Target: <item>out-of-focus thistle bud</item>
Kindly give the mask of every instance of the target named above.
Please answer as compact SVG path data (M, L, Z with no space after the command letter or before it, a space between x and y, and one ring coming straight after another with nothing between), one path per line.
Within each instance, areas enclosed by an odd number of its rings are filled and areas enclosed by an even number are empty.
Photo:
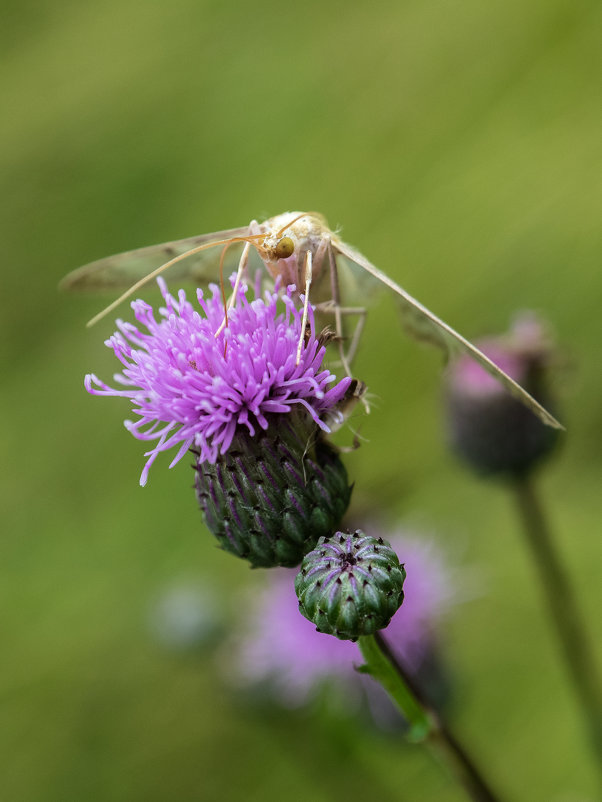
M546 426L532 413L514 398L475 362L467 357L462 357L451 365L447 376L445 398L448 436L453 450L477 472L483 475L521 476L529 472L558 442L558 430ZM553 411L555 406L548 389L548 376L555 354L552 341L542 322L532 313L525 312L518 316L508 334L482 341L478 345L485 354L547 408Z
M273 416L267 429L252 437L244 429L236 434L227 452L218 456L216 462L198 461L196 477L197 496L208 527L223 549L246 559L255 567L296 566L321 537L327 536L339 526L349 503L352 488L348 484L346 471L337 453L325 440L311 417L303 410L284 416Z
M356 529L354 533L336 533L333 537L320 539L315 549L305 556L294 584L301 613L316 625L318 631L334 635L343 640L353 640L386 627L402 603L405 571L390 545L381 538L373 538Z

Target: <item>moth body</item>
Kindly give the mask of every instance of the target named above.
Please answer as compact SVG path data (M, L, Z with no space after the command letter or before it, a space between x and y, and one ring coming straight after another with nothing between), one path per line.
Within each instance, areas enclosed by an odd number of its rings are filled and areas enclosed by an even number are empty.
M320 215L300 212L287 212L271 218L260 224L253 222L250 226L250 234L265 234L257 247L260 257L273 280L280 278L282 286L294 284L301 293L305 284L305 269L307 253L311 253L312 259L313 286L318 287L326 271L324 267L324 259L326 255L326 239L331 235L325 220ZM290 250L290 255L280 256L282 252L286 253Z

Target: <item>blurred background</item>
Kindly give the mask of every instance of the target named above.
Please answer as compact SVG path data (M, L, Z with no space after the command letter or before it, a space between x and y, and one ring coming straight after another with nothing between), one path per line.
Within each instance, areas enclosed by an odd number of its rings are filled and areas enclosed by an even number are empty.
M534 308L550 320L568 358L556 386L567 433L561 455L541 473L540 484L564 563L574 578L582 608L600 645L600 491L602 373L600 369L602 139L600 2L557 0L351 2L253 3L36 0L3 5L0 152L3 260L1 326L3 437L1 572L0 757L3 800L336 800L461 800L465 796L422 749L326 715L249 707L224 682L222 664L210 655L174 648L147 623L167 589L182 585L209 588L229 621L235 621L241 590L265 583L265 574L216 549L196 506L186 459L170 472L167 457L155 463L147 488L138 487L144 447L123 430L128 404L91 397L82 388L89 370L110 381L116 363L102 341L114 330L111 319L88 331L83 324L110 298L67 297L56 292L59 278L82 263L130 248L245 224L290 209L318 210L369 258L447 321L471 338L504 330L517 309ZM441 357L402 336L396 306L386 294L376 297L356 367L374 395L374 413L360 422L364 446L346 458L358 509L435 539L454 560L475 567L482 590L446 623L441 644L454 688L448 717L508 800L579 802L596 799L592 761L512 506L502 486L476 480L447 453L441 420Z

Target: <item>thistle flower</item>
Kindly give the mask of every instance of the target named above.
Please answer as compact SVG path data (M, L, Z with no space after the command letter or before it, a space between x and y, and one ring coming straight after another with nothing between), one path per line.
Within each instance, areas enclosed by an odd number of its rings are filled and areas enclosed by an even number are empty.
M516 400L476 363L466 357L461 357L451 367L447 377L445 397L447 431L452 449L478 473L486 475L503 475L520 476L530 471L558 443L558 431L546 426L525 407ZM548 386L549 368L553 354L552 346L541 321L531 313L522 313L506 335L482 341L479 346L483 352L538 400L548 408L554 408Z
M131 398L138 421L125 421L125 426L137 439L157 443L145 454L148 458L139 481L145 486L150 467L160 453L179 446L171 468L194 446L201 462L215 463L219 455L227 452L236 433L244 429L252 436L268 428L270 416L288 413L302 407L318 428L329 431L319 417L343 398L352 379L346 378L328 390L336 376L321 367L326 349L315 336L313 312L309 312L310 335L305 337L298 365L296 359L302 316L292 300L294 287L289 287L283 298L285 312L278 312L279 293L266 293L265 299L247 300L245 287L239 292L236 305L228 312L228 326L219 332L224 320L224 308L219 288L211 285L212 296L205 298L201 290L197 291L200 312L187 300L183 290L179 291L177 299L170 295L163 279L157 279L165 304L159 311L160 319L156 320L152 307L141 299L131 303L135 318L147 331L131 323L117 321L118 331L106 341L124 367L113 379L124 389L111 388L91 373L85 377L85 387L91 394Z
M334 532L348 505L351 493L343 463L322 437L330 428L323 418L336 419L337 410L355 384L349 376L331 387L336 377L322 366L326 348L323 339L315 334L313 310L309 310L308 325L301 339L302 313L293 300L294 287L248 300L246 286L239 291L235 305L228 312L228 325L224 327L224 308L219 288L212 285L209 298L198 291L199 310L195 309L181 290L174 299L162 279L158 280L165 304L156 320L152 307L139 299L132 304L136 319L146 330L118 320L118 332L106 342L124 366L114 380L125 389L113 389L93 375L86 376L85 387L91 394L128 397L139 420L124 425L137 439L153 442L139 483L145 485L150 467L160 453L178 447L170 468L190 449L195 455L197 496L208 526L224 549L249 560L253 566L296 565L320 537Z
M347 707L351 700L360 701L369 687L374 691L370 696L374 712L382 713L383 697L377 694L379 687L371 679L359 674L354 667L363 661L357 644L316 632L315 624L300 615L294 587L295 571L280 569L270 572L266 585L245 604L239 628L240 633L234 641L227 659L231 679L239 684L266 687L277 701L287 707L296 707L309 703L326 685L334 694L339 691ZM395 654L414 676L422 677L436 648L438 623L457 600L450 572L441 553L432 541L405 536L393 535L388 537L408 571L404 587L405 599L383 634Z

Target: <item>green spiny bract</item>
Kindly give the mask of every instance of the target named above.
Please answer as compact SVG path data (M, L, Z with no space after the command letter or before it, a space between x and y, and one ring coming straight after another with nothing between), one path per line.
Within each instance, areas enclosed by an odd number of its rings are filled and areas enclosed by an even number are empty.
M388 543L381 538L374 538L357 530L353 533L344 534L339 532L332 537L320 539L315 549L305 556L295 582L300 612L316 625L317 630L347 640L354 640L363 635L368 635L387 626L404 599L403 586L406 574L395 553Z
M325 440L320 430L308 414L302 411L285 415L274 415L267 429L252 437L246 430L236 434L227 452L218 456L216 463L198 462L196 466L196 492L207 525L223 549L249 561L253 567L296 566L321 537L329 535L337 529L348 506L352 489L348 484L346 471L336 452Z

